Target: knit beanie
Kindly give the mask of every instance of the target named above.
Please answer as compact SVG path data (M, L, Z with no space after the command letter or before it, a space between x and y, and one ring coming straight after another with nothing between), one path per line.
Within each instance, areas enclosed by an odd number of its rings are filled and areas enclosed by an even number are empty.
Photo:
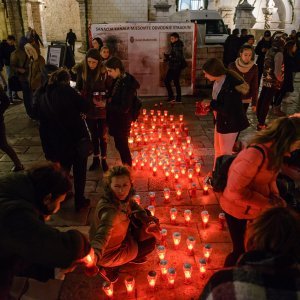
M101 57L99 51L97 49L93 48L89 49L86 55L86 59L88 58L92 58L98 61L101 61Z
M225 75L227 72L227 70L224 65L222 61L216 58L210 58L204 63L203 67L202 67L205 72L212 76L218 77L219 76Z

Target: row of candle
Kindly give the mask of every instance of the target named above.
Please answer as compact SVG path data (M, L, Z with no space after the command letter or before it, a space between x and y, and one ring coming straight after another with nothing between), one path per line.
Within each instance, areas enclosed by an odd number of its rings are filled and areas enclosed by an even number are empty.
M159 263L161 274L163 280L167 280L169 288L174 288L175 284L175 280L177 275L176 269L173 267L168 267L168 260L162 259ZM192 264L185 262L184 264L183 262L184 283L189 285L192 281L192 271L193 269ZM128 296L132 295L134 291L135 287L135 280L133 276L127 276L124 281ZM148 272L147 277L148 282L150 290L154 290L157 282L158 276L157 272L152 270ZM105 281L103 284L102 288L105 293L109 298L113 298L113 283ZM207 269L207 260L204 258L199 258L199 269L201 278L204 278Z

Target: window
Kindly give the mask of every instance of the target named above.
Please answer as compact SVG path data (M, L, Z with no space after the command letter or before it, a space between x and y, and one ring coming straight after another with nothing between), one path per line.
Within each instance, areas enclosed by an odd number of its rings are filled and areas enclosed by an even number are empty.
M192 10L198 10L202 8L204 8L204 0L179 0L178 8L179 12L181 10L191 9Z
M197 20L197 23L200 24L206 24L206 34L228 34L228 33L222 20ZM194 21L192 20L191 20L192 22Z

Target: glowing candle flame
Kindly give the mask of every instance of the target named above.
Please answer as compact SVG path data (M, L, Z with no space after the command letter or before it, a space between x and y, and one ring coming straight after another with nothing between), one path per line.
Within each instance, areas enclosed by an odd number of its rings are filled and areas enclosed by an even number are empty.
M153 205L149 205L151 206L148 206L148 209L153 217L155 214L155 207Z
M203 248L203 254L206 260L208 261L210 257L212 252L212 248L210 244L206 244Z
M180 244L181 238L181 234L178 232L174 232L173 235L173 240L175 247L176 250L179 244Z
M171 208L170 211L170 215L171 221L175 221L176 219L177 213L177 209L175 208Z
M160 267L162 275L166 275L168 271L168 261L166 260L161 260L160 263Z
M160 260L164 260L166 252L166 248L162 245L159 245L157 248L157 253Z
M111 298L113 295L113 284L111 282L105 281L104 280L102 287L103 290L107 296Z
M149 272L148 273L148 277L147 275L148 282L150 287L153 288L155 287L157 277L157 273L155 271L151 271Z
M135 284L135 279L131 276L127 277L126 276L125 280L124 280L127 291L127 293L129 293L133 292Z
M184 217L186 222L189 223L191 221L191 217L192 213L191 210L185 210L184 213Z

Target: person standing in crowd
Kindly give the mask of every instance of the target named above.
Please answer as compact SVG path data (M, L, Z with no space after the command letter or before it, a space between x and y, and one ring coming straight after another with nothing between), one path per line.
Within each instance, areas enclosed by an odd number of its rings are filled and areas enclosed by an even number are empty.
M100 53L103 65L104 63L105 65L106 61L110 58L110 51L108 47L106 46L102 46L104 47L101 47Z
M107 108L107 122L110 135L114 137L115 146L119 153L123 164L132 167L132 159L129 147L128 140L133 114L132 107L134 99L137 95L137 90L140 86L136 79L130 74L126 72L121 60L115 57L112 57L105 63L108 75L114 80L108 93Z
M43 43L40 37L36 31L35 29L32 29L31 37L29 41L31 41L29 42L33 41L35 45L35 47L39 49L41 44L42 47L44 47Z
M60 204L64 201L66 194L71 188L71 184L67 174L64 173L57 165L50 163L44 163L31 168L25 172L8 175L0 178L0 232L1 236L0 243L0 261L1 265L0 272L0 299L5 300L11 299L8 296L14 275L33 278L42 281L46 281L61 273L61 274L72 270L77 263L81 263L88 254L93 255L93 251L85 236L77 230L70 230L63 232L44 223L49 217L60 209Z
M8 35L8 36L7 40L3 40L1 44L0 45L1 51L0 49L2 59L4 64L6 73L7 79L9 79L11 76L10 59L11 53L15 51L16 50L15 43L15 37L12 35ZM9 86L9 80L8 80L7 91L7 93L9 97L11 103L17 103L21 101L21 99L18 95L17 92L11 90Z
M256 109L256 105L258 96L258 79L257 81L258 74L258 70L257 66L252 59L254 52L252 46L245 44L240 48L240 57L236 59L236 61L229 64L229 69L232 69L244 78L245 82L247 82L249 86L249 91L246 95L242 95L242 101L246 113L250 103L253 111L257 110Z
M276 182L277 175L281 168L283 163L284 157L300 147L300 117L282 117L272 122L270 128L257 133L255 137L250 142L249 147L241 151L233 161L229 169L227 184L224 191L220 197L220 205L225 213L225 215L233 245L233 250L226 258L225 263L225 267L232 266L236 263L240 255L245 252L244 243L244 237L248 219L252 220L256 218L265 210L274 206L286 206L286 202L280 197Z
M289 34L288 40L296 41L296 40L297 31L296 30L292 30L290 36Z
M74 55L75 49L75 43L77 39L77 36L76 35L72 30L71 28L67 34L66 39L66 41L70 46L73 53Z
M284 77L282 86L280 90L275 94L274 101L273 110L273 114L277 116L283 116L286 114L285 113L281 111L281 105L282 101L286 94L294 91L294 87L293 83L294 79L293 77L293 73L297 71L296 61L296 57L295 57L297 49L297 46L295 41L293 40L289 40L284 47L283 57L284 67Z
M245 242L247 251L240 259L236 267L221 270L212 275L203 290L199 300L217 300L222 299L249 300L266 299L264 300L285 299L299 299L300 289L300 273L299 269L300 253L300 245L298 237L300 236L300 225L299 214L292 210L287 208L272 208L261 215L250 225L247 231Z
M19 171L24 170L24 168L17 155L13 148L8 144L6 136L6 131L4 119L4 113L5 111L8 107L10 102L1 85L0 83L0 149L8 155L13 162L14 164L14 168L13 166L12 171L16 172Z
M246 44L247 44L253 47L255 42L255 40L254 35L247 35L247 39L245 43Z
M271 37L271 32L268 30L267 29L264 33L263 38L258 42L256 47L255 48L255 53L256 53L258 57L257 58L256 63L258 67L258 87L260 84L263 72L264 66L264 61L266 53L271 47L272 46Z
M102 47L103 47L103 42L101 38L97 37L93 39L92 42L92 47L96 49L100 52Z
M32 28L30 27L29 26L25 35L26 38L29 42L31 40L32 32Z
M215 127L214 130L214 147L215 155L214 162L219 156L226 155L231 155L233 147L239 132L247 128L249 125L243 106L241 99L241 95L245 95L249 92L249 87L248 85L239 74L231 70L226 69L221 61L215 58L212 58L207 60L203 67L204 74L207 79L214 82L212 94L212 100L206 100L202 101L202 105L206 108L209 107L213 110L214 114Z
M31 44L27 43L24 47L26 53L29 58L30 61L29 66L29 84L32 94L39 88L41 87L42 83L41 75L42 73L42 69L44 68L45 64L45 59L40 54L40 49L38 48L34 48Z
M43 86L36 92L39 120L40 125L39 128L40 136L44 153L47 160L58 163L69 173L73 166L74 187L75 193L74 197L75 205L75 210L79 211L84 208L89 206L90 202L84 195L86 180L86 175L87 161L89 153L87 153L89 136L85 120L83 120L82 114L86 114L89 109L89 103L70 86L70 74L65 69L60 69L51 74L47 85Z
M156 243L156 239L161 239L158 220L136 203L133 198L134 192L130 171L125 166L116 166L110 169L105 179L104 194L98 202L92 222L89 235L91 243L95 253L96 264L105 268L99 271L104 272L111 282L115 282L118 278L118 274L119 266L123 265L129 262L137 264L142 264L147 262L146 255L150 254L155 248Z
M282 33L277 33L272 39L272 46L266 54L264 63L263 78L263 86L258 100L257 111L257 117L258 121L257 130L261 130L266 128L267 126L265 123L265 121L269 111L269 107L273 102L275 94L281 89L283 82L284 77L283 52L285 41L282 37Z
M242 45L248 42L248 30L244 28L242 30L241 28L241 33L240 37L241 45Z
M32 115L32 96L30 88L28 79L29 71L29 63L30 61L25 51L24 45L28 42L25 37L21 37L20 39L18 48L11 54L10 62L11 72L11 77L15 76L17 78L21 85L23 96L24 104L27 114L31 119ZM13 90L13 87L9 87Z
M170 41L171 45L170 52L166 54L164 54L166 63L168 61L168 68L166 76L164 80L164 83L166 87L168 95L168 102L178 103L182 102L181 98L181 94L180 77L182 70L186 67L186 63L183 52L184 44L180 39L178 33L175 32L170 35ZM174 95L171 83L173 81L176 91L176 98L175 100Z
M229 63L233 62L238 58L239 54L239 50L242 44L241 40L239 36L239 28L238 30L237 28L233 30L231 35L229 35L225 41L224 46L223 61L225 66L227 67L229 64Z
M87 123L92 136L93 148L93 162L89 169L91 171L98 170L100 166L100 148L101 150L101 164L103 172L107 172L108 168L106 159L107 157L107 136L106 113L106 95L109 88L108 84L111 82L108 78L105 66L101 62L101 57L99 51L93 48L88 50L85 58L81 64L77 68L77 81L76 88L80 91L82 96L90 103L90 109L87 114Z

